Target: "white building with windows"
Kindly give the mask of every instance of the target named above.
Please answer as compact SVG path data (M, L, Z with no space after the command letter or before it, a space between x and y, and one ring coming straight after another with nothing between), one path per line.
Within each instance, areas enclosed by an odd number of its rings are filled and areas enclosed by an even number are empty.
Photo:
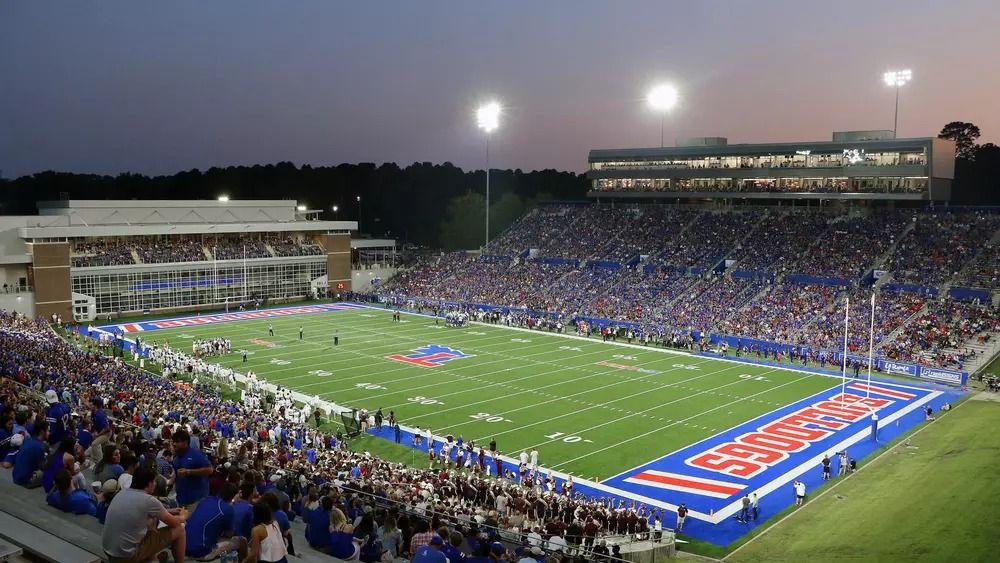
M811 199L906 200L949 201L951 196L951 183L954 175L955 145L953 141L929 137L896 139L891 131L855 131L834 133L831 141L731 144L725 138L714 137L680 140L676 147L591 150L589 156L590 197L638 199L654 198Z
M352 257L360 252L352 247L351 232L357 230L357 222L319 220L320 211L307 209L293 200L70 200L38 203L39 215L0 217L0 284L0 307L47 316L54 313L79 320L141 312L210 309L299 300L352 290ZM383 263L391 263L395 242L379 241ZM371 252L372 244L364 244L366 254Z

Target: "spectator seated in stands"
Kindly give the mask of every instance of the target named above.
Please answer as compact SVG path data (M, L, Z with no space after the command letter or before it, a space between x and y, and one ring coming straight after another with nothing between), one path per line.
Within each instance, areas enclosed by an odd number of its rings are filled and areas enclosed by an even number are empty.
M151 495L156 485L156 473L154 469L143 467L138 469L133 477L131 488L120 491L108 507L102 537L103 550L112 563L139 563L155 559L159 552L169 547L175 561L183 561L185 557L185 531L183 525L187 518L187 512L183 509L167 510L158 499ZM164 527L150 527L151 521L164 523Z
M64 512L81 515L97 516L97 499L86 490L76 489L70 471L61 468L54 476L54 487L46 497L46 503Z
M186 555L197 560L208 561L218 558L222 554L235 551L239 557L238 561L243 561L247 554L247 546L245 537L234 536L234 512L232 503L238 491L235 485L229 482L221 484L216 495L205 498L198 504L185 523L186 545Z
M42 471L44 464L46 447L45 443L48 436L48 423L44 420L36 420L31 433L21 444L14 461L12 473L13 483L28 488L34 488L41 485Z

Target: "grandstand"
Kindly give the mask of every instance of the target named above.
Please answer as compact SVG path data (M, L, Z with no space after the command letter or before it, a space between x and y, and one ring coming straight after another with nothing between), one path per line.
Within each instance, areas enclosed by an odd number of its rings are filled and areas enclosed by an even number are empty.
M5 287L0 296L6 309L49 317L54 314L80 322L135 313L250 307L269 303L286 302L370 287L373 278L391 276L395 245L393 240L352 239L350 233L357 228L355 221L318 221L319 211L307 209L293 200L159 201L72 201L40 202L38 216L3 217L0 221L0 273Z
M489 247L483 257L458 254L444 256L399 275L382 289L383 298L397 301L409 299L498 306L586 320L601 325L636 326L651 334L687 330L716 340L733 337L760 345L810 349L817 353L834 353L840 348L835 327L845 296L853 299L851 352L867 351L867 311L860 307L876 292L876 340L884 358L933 367L974 371L988 360L996 342L998 291L988 271L995 248L975 243L1000 237L1000 214L975 210L740 208L622 203L544 206L528 214ZM549 222L556 234L538 227ZM608 231L598 225L621 225ZM949 314L932 314L943 306ZM985 282L964 285L965 279Z

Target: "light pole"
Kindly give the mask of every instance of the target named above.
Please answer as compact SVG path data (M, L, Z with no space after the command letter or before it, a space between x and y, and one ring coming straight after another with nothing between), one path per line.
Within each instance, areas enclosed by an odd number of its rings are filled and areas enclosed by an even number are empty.
M333 205L331 208L331 210L334 214L336 220L338 216L339 207L338 205Z
M358 233L360 237L361 231L362 213L362 209L361 198L359 194L356 199L358 206Z
M909 82L912 78L912 73L910 69L895 71L888 71L884 73L883 78L885 84L895 89L895 100L894 123L893 131L895 139L897 133L898 117L899 93L900 87Z
M498 128L501 109L500 105L494 101L481 106L476 113L478 127L486 133L486 196L485 205L486 209L485 232L485 243L483 249L485 251L488 245L490 236L489 225L490 188L489 177L490 173L489 158L489 144L490 134Z
M662 84L652 88L647 95L647 102L651 108L660 113L661 121L660 134L660 147L664 147L664 122L666 113L672 109L677 103L679 95L677 90L673 85L667 84Z

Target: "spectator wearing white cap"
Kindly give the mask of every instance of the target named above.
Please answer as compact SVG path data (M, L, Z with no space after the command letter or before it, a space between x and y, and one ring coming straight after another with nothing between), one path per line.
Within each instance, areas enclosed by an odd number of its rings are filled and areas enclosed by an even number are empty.
M49 425L49 436L48 441L50 445L58 444L67 434L70 418L70 410L69 406L61 402L55 390L50 389L45 392L45 398L48 405L46 411L45 419Z

